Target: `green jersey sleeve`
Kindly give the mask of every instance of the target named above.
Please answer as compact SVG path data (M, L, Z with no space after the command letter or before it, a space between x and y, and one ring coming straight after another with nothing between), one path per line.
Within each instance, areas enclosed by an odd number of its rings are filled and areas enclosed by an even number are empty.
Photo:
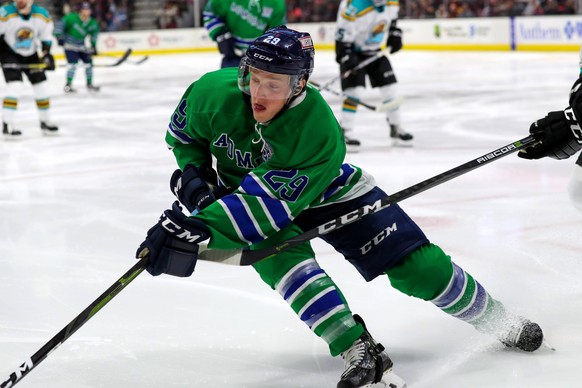
M228 2L217 0L209 0L206 5L204 9L203 16L203 23L204 27L208 32L210 38L215 42L217 36L225 32L228 28L225 23L227 14L227 10L226 5L231 4Z

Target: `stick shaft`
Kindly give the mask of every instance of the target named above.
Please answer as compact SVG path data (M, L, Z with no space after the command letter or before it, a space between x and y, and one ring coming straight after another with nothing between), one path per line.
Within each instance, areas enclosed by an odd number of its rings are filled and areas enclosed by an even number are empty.
M39 364L53 351L65 341L88 321L143 271L147 265L148 260L147 257L140 260L129 270L77 316L65 327L35 353L21 364L6 380L0 383L0 388L7 388L12 387L16 384Z
M328 81L322 85L321 85L320 89L324 89L336 82L337 80L346 78L355 71L359 70L367 66L381 57L385 55L385 51L379 51L379 52L361 62L357 65L352 68L347 70L339 75Z
M317 89L320 90L326 90L335 95L349 100L351 102L357 105L360 105L364 107L374 111L378 110L376 106L367 103L357 98L349 96L342 92L332 89L328 86L323 85L323 86L313 81L309 81L309 83Z
M372 214L391 205L421 193L425 191L471 171L515 152L537 141L533 136L529 136L520 140L497 149L447 171L409 187L394 194L381 199L374 204L362 207L310 230L272 247L256 250L244 250L241 256L239 265L250 265L293 247L347 225L360 220L367 215Z

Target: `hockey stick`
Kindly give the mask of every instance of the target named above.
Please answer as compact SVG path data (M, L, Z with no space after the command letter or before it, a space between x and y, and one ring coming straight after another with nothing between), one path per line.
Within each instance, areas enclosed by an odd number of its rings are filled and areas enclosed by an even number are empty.
M131 54L133 49L129 48L124 52L124 53L116 62L109 64L93 64L93 67L115 67L120 65L126 61Z
M272 247L258 250L208 250L204 245L200 246L199 260L208 261L240 266L251 265L261 260L266 259L288 249L357 221L368 215L381 210L389 206L418 194L517 151L536 141L535 137L529 136L497 149L447 171L377 201L373 204L362 207L292 238ZM73 334L142 272L148 264L147 256L140 260L108 289L39 350L18 367L4 382L0 383L0 388L10 388L16 384L61 344Z
M313 81L308 82L318 90L325 90L335 95L346 99L350 102L357 105L361 105L366 108L374 111L383 112L390 110L394 110L400 106L404 99L401 95L397 97L383 102L383 103L377 105L373 105L365 102L355 97L349 96L342 92L332 89L329 87L323 87L319 84Z
M149 55L145 55L145 56L139 59L135 60L128 59L124 62L131 64L138 65L143 63L149 59ZM102 54L105 56L112 57L116 57L116 56L109 54Z
M18 63L4 63L6 64L2 64L2 68L14 69L27 70L45 70L47 67L45 63L20 64Z
M0 383L0 388L7 388L12 387L31 371L53 351L72 335L107 304L111 300L142 272L146 267L149 259L146 257L141 259L129 270L102 294L41 348L29 358L24 361L15 371L11 373L8 379Z
M148 264L148 257L140 258L140 260L93 302L78 315L65 327L35 353L27 359L13 372L9 375L8 379L0 383L0 388L9 388L15 385L25 376L43 361L45 358L70 337L116 296L144 270ZM214 250L210 250L204 245L200 245L199 254L199 259L207 261L219 261L224 255L224 251Z
M131 54L133 49L129 48L124 53L121 57L117 58L115 62L107 64L96 64L94 63L90 66L95 67L116 67L126 62L128 58ZM88 66L88 64L81 62L74 64L70 64L66 62L64 63L59 63L58 62L57 67L66 67L70 65ZM115 56L104 54L102 55L104 56L113 57Z
M212 255L199 257L200 260L204 260L239 266L247 266L268 258L288 249L330 232L359 220L366 216L439 185L464 174L515 152L537 141L532 135L497 149L447 171L409 187L389 196L383 198L370 205L364 206L344 215L303 233L272 247L256 250L214 250Z
M149 56L147 55L142 58L135 61L128 60L127 62L132 64L135 65L139 65L143 63L149 59Z
M325 83L319 88L325 89L340 79L344 79L354 72L363 68L374 62L381 57L385 55L385 51L379 51L374 55L368 58L361 62L353 68L349 69Z

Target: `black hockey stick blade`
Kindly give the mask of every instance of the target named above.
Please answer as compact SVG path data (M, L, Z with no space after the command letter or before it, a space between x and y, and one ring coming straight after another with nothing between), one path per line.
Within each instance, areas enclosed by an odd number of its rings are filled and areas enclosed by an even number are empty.
M305 232L272 247L256 250L217 250L207 257L200 257L200 259L210 261L242 266L251 265L257 262L275 255L290 248L326 234L359 220L366 216L439 185L515 152L532 144L537 141L532 135L499 148L454 168L381 199L372 204L360 208Z
M129 63L136 65L142 64L143 63L149 59L149 56L147 55L142 58L138 60L134 61L130 61Z
M14 386L40 363L53 351L64 342L107 304L112 299L118 294L146 268L148 263L148 257L146 256L140 260L100 296L85 309L65 327L28 359L27 359L12 372L7 379L0 382L0 388L8 388Z
M120 58L116 61L110 64L94 64L93 67L115 67L120 65L126 61L131 54L133 49L129 48L128 48Z

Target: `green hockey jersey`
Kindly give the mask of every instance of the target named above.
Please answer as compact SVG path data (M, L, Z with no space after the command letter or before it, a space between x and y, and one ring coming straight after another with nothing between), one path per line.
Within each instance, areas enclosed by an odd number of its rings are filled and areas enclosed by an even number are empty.
M286 23L286 8L283 0L234 0L230 1L220 0L209 0L205 7L203 14L204 27L208 30L211 39L215 41L217 36L222 34L227 31L230 31L234 39L236 47L244 53L253 41L269 29Z
M73 12L64 16L55 28L55 36L59 39L63 39L65 49L76 51L86 51L86 38L89 37L89 41L90 47L95 47L97 43L97 39L99 32L99 24L96 19L89 17L86 22L82 20L78 13Z
M248 98L238 89L236 68L226 68L204 75L187 89L173 115L166 136L166 141L182 169L188 164L199 166L203 164L211 165L214 155L220 183L234 191L201 211L195 216L204 221L211 231L210 248L217 249L239 248L263 241L289 225L303 210L353 198L371 190L374 180L357 167L344 163L345 145L341 129L331 109L317 90L308 86L305 92L298 96L287 109L266 124L256 123Z

